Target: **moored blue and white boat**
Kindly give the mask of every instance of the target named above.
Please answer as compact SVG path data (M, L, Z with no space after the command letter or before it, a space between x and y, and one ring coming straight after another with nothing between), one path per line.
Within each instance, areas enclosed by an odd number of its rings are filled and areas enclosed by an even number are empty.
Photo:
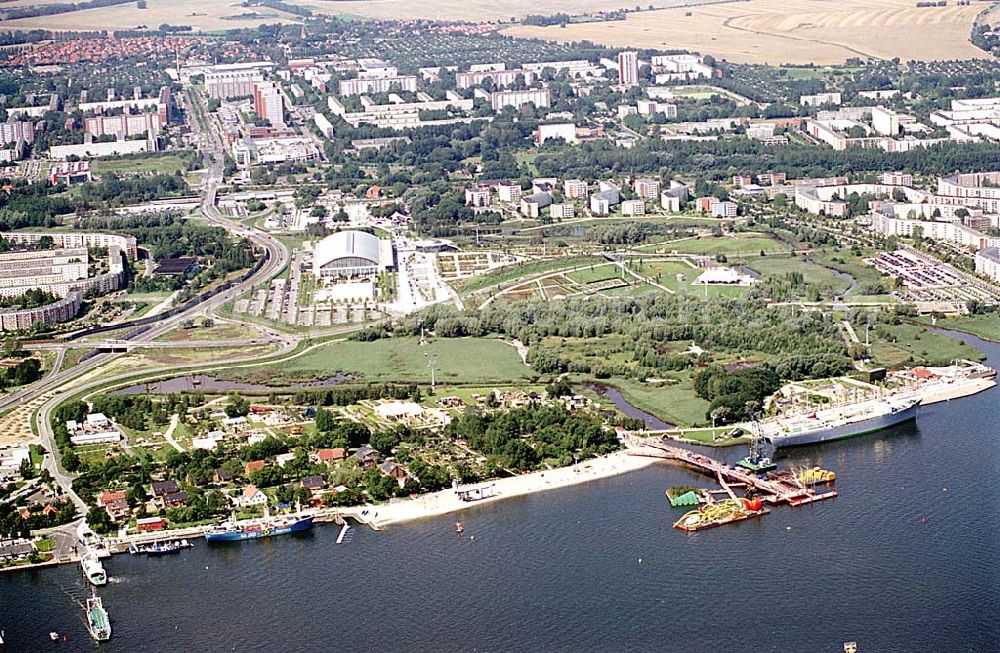
M313 515L303 515L299 514L235 521L229 521L223 522L206 531L204 535L205 539L210 542L228 542L271 537L307 531L313 527Z

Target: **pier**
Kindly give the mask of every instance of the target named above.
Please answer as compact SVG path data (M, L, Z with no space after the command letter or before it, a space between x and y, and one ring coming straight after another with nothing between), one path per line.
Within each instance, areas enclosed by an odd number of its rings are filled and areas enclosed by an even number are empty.
M716 478L729 496L736 498L731 486L741 485L754 488L759 494L761 500L773 505L787 504L793 507L834 498L839 494L834 490L818 492L795 479L793 475L770 475L762 477L741 468L730 466L701 454L685 449L668 445L647 445L643 448L630 451L630 455L665 459L677 461L706 475Z

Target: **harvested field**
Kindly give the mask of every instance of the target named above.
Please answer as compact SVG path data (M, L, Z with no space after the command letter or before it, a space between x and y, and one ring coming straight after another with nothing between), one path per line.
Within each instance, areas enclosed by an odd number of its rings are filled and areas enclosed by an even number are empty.
M266 7L241 7L239 0L148 0L148 9L138 10L134 2L107 7L0 22L0 29L5 31L38 29L84 31L95 30L123 30L145 25L153 29L164 23L175 25L190 25L197 31L223 30L252 27L262 24L287 23L294 22L291 14ZM6 8L30 5L49 4L60 0L16 0L1 6ZM258 16L234 17L252 13Z
M985 8L983 3L959 6L917 8L912 0L845 0L835 3L824 0L806 0L792 4L781 0L751 0L742 2L660 10L629 15L627 21L569 25L565 28L518 26L505 30L508 35L549 39L561 42L589 40L610 46L646 48L682 48L700 52L738 63L795 63L836 64L852 57L930 61L989 57L968 41L975 16Z
M620 0L553 0L543 5L527 0L508 0L502 3L479 0L435 0L428 2L408 0L290 0L296 4L304 4L316 13L345 14L379 18L400 19L424 18L442 20L495 21L508 21L512 18L533 14L553 15L558 13L579 14L601 10L616 10L628 5ZM721 0L656 0L642 3L641 7L677 7L686 5L715 3Z

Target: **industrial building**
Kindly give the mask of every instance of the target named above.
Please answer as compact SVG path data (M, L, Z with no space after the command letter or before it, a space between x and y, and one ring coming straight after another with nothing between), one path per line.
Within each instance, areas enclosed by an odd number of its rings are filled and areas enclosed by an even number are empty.
M382 240L367 232L346 230L335 233L323 239L315 246L313 256L313 272L316 279L329 279L371 276L394 267L394 256L391 240Z

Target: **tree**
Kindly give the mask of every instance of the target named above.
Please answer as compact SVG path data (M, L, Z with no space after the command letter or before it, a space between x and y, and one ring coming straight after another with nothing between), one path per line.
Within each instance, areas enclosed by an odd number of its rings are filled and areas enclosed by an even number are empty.
M2 352L3 358L9 357L20 349L20 342L16 337L11 336L4 339Z
M231 395L229 401L224 410L228 418L242 417L245 416L249 413L249 402L241 396L237 395Z

